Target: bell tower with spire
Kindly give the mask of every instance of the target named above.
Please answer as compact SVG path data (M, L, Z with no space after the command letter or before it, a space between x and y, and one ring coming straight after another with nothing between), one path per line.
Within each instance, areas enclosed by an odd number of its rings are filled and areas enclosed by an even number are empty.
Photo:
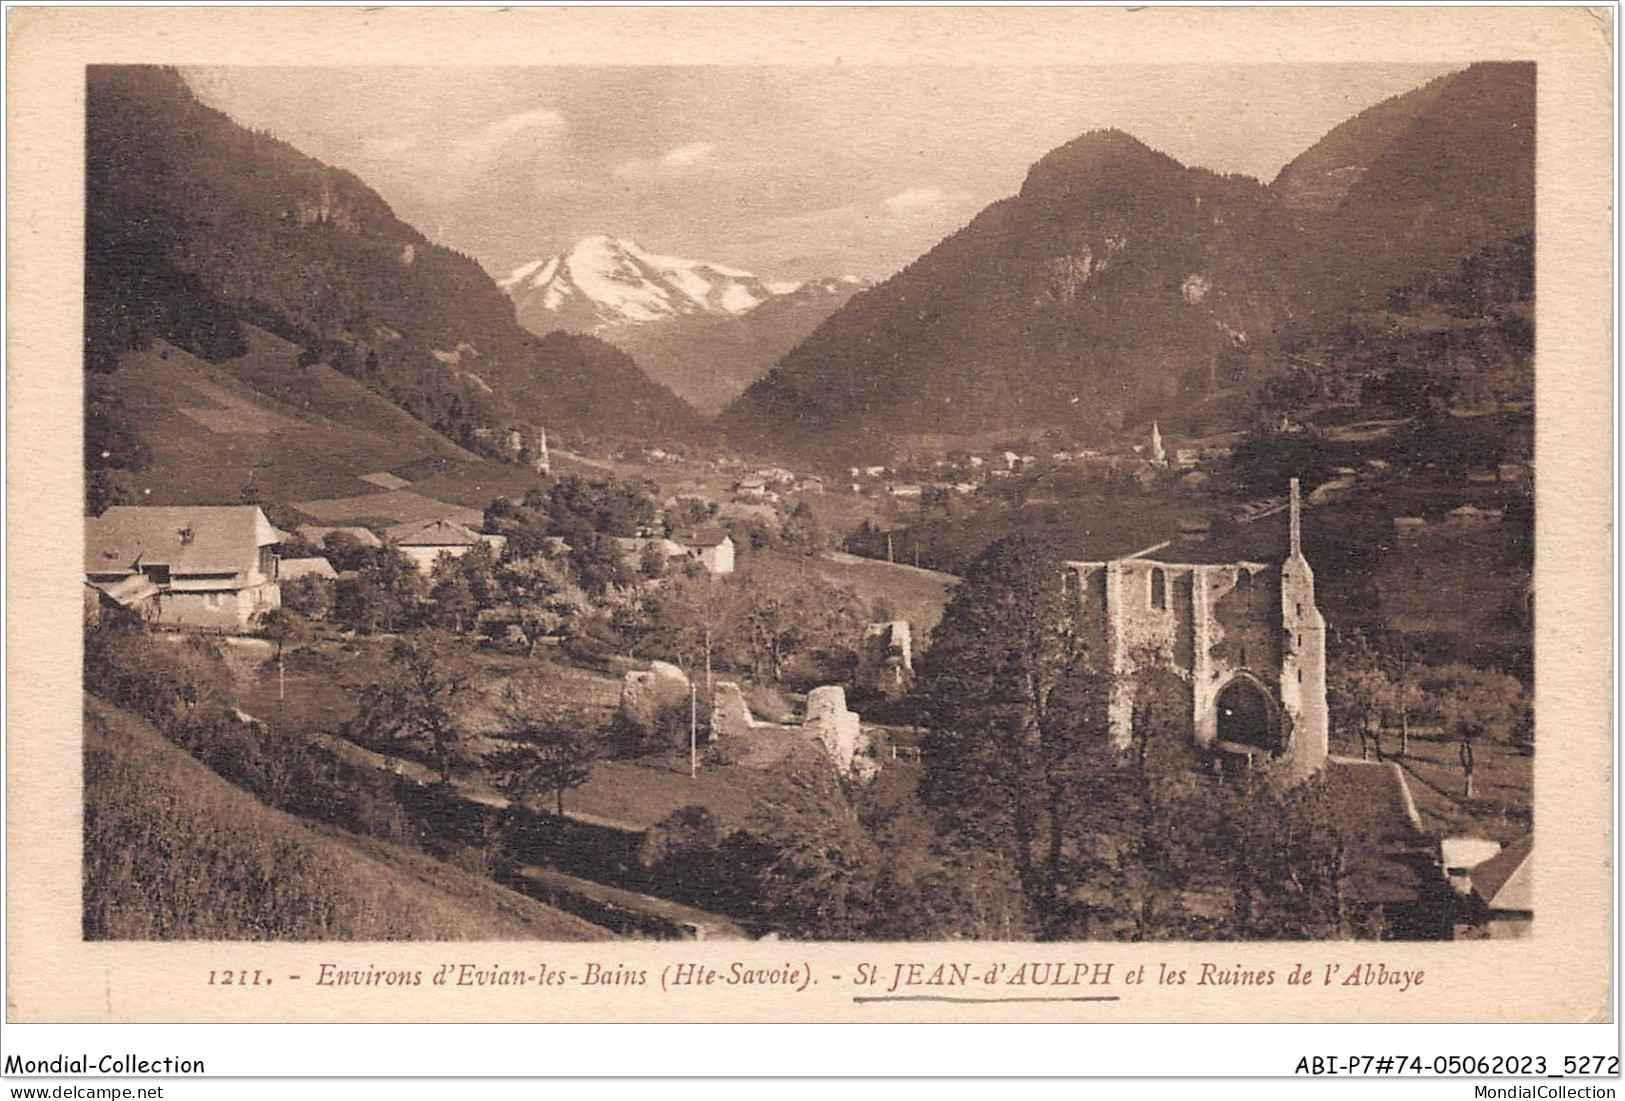
M1281 706L1291 725L1290 741L1286 753L1288 769L1299 778L1307 777L1323 767L1329 751L1329 717L1326 693L1326 665L1325 622L1315 602L1314 575L1302 551L1299 479L1293 478L1290 483L1290 519L1289 552L1281 568L1281 590L1283 639L1280 691Z

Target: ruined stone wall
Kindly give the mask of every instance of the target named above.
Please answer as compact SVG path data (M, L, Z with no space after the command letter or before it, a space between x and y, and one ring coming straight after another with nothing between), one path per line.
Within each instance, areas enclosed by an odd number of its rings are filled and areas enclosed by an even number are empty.
M804 729L819 741L842 776L850 776L873 763L867 759L867 741L862 733L860 715L847 709L844 689L839 686L820 686L809 692Z
M805 718L800 726L762 722L751 713L738 683L719 680L714 687L710 723L712 756L726 763L761 764L761 754L752 752L774 737L788 734L811 740L820 746L840 776L867 782L876 772L868 734L863 731L859 714L847 709L844 689L839 686L818 686L809 693Z
M895 695L905 692L912 681L913 673L911 631L907 619L868 624L859 645L857 683L863 689Z
M1274 694L1277 690L1282 653L1276 568L1252 562L1202 566L1207 622L1205 626L1206 657L1194 686L1197 743L1210 746L1217 736L1219 695L1238 674L1249 673Z
M1328 756L1328 723L1325 683L1325 623L1315 603L1313 573L1301 550L1299 486L1290 480L1290 551L1280 568L1260 563L1178 564L1137 557L1106 562L1074 562L1065 564L1065 586L1072 605L1077 638L1097 669L1112 675L1108 714L1113 743L1124 749L1132 742L1137 672L1149 662L1165 665L1189 685L1193 734L1198 745L1211 747L1219 735L1219 698L1238 678L1248 680L1267 700L1271 739L1280 738L1283 774L1299 780L1320 769Z
M1321 768L1329 753L1329 716L1326 692L1326 624L1315 603L1313 575L1297 546L1283 565L1281 585L1283 656L1279 689L1282 707L1293 727L1293 737L1288 749L1288 769L1296 777L1306 777Z
M1132 559L1101 563L1068 563L1068 585L1075 602L1078 638L1113 676L1108 719L1116 744L1127 747L1131 740L1137 669L1150 660L1166 664L1191 686L1192 727L1199 745L1211 745L1217 735L1217 700L1221 691L1238 673L1249 672L1274 692L1279 681L1282 656L1279 600L1273 567L1254 563L1199 565Z

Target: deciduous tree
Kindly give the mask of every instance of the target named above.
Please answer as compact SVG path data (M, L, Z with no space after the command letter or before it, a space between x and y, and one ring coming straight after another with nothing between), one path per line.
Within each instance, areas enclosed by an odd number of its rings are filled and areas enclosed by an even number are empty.
M552 793L557 817L564 817L564 793L589 779L603 739L585 714L548 700L536 686L508 685L497 708L502 724L499 736L508 743L505 748L486 755L485 764L498 789L516 803L523 804L544 793Z
M787 663L796 654L811 650L853 645L858 627L856 611L849 596L826 582L810 577L767 576L749 565L734 576L735 598L728 621L733 642L746 652L755 679L771 678L774 682L782 681Z
M1363 634L1356 633L1346 638L1333 655L1328 683L1328 699L1335 726L1344 731L1352 731L1359 739L1362 760L1369 758L1374 750L1379 760L1383 757L1382 734L1386 722L1401 711L1400 690L1387 670L1381 656Z
M466 653L449 634L431 630L397 642L391 650L391 676L364 689L355 727L362 735L379 742L410 742L421 746L430 754L443 783L449 785L454 767L461 760L465 735L462 704L471 687L472 675Z

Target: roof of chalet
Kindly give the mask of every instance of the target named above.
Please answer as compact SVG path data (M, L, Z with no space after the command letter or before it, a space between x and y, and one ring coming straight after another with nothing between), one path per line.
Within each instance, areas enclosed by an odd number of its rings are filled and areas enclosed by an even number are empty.
M114 581L87 583L117 605L126 608L159 595L161 591L159 586L143 575L133 574Z
M303 525L297 528L297 534L313 544L321 546L330 534L345 534L354 538L361 546L375 549L382 547L383 543L376 534L366 527L356 526L331 526Z
M1497 855L1473 868L1470 874L1474 893L1492 910L1532 911L1532 858L1533 834L1527 834Z
M330 562L324 557L308 557L304 558L285 558L279 562L279 579L283 581L292 581L301 579L307 576L314 576L331 579L337 578L337 574Z
M256 505L234 506L114 506L101 516L86 521L85 572L90 575L133 572L145 565L167 565L172 575L242 573L256 568L259 548L277 544L283 537Z
M405 547L426 547L471 546L484 542L479 534L464 525L450 519L436 519L397 525L386 530L386 537L398 545Z
M670 539L662 537L615 537L616 543L624 553L634 554L643 552L648 546L655 545L668 557L687 556L687 551L684 546Z
M717 546L732 538L721 527L705 526L674 532L672 538L677 542L688 547L710 547Z
M1455 836L1443 838L1440 843L1441 861L1447 873L1454 871L1465 873L1501 853L1503 848L1500 842L1485 838L1472 836Z

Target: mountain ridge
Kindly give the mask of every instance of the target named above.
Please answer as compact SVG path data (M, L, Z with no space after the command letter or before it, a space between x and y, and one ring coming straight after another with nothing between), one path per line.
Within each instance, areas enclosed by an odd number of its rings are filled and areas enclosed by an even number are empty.
M915 262L836 312L726 409L717 423L731 443L743 449L826 462L861 456L880 462L904 436L1056 429L1085 440L1177 411L1196 411L1192 430L1226 430L1260 384L1283 371L1282 349L1323 342L1352 312L1384 307L1395 288L1438 286L1479 255L1520 256L1506 247L1533 232L1533 65L1481 62L1379 105L1337 126L1283 169L1271 184L1184 165L1118 129L1086 132L1035 161L1016 195L991 204Z
M196 98L176 70L149 66L93 65L86 69L86 367L93 372L115 371L120 355L162 337L216 364L243 353L242 325L255 325L303 348L302 362L325 362L464 447L481 448L478 431L520 423L544 424L563 439L682 439L704 431L686 404L631 365L582 343L547 346L518 326L511 302L473 259L428 241L361 180L266 134L246 130ZM586 370L587 358L611 372L599 379Z

